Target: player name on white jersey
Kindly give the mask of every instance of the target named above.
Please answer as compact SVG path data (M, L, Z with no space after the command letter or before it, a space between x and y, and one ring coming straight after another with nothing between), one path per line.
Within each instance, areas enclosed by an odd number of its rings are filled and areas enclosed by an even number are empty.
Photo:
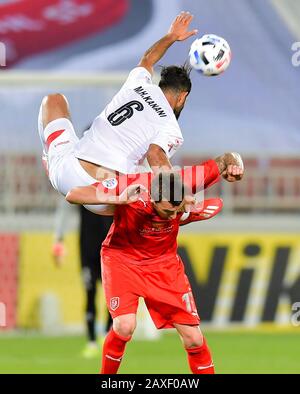
M152 83L152 76L144 67L136 67L129 75L127 80L119 91L98 117L94 121L90 128L76 144L74 153L77 158L126 174L138 172L140 164L145 160L150 144L158 145L170 159L183 143L183 137L173 110L162 90Z
M141 97L150 107L154 109L161 118L167 117L167 115L164 111L152 98L146 90L144 90L142 86L140 86L136 88L135 87L134 91L141 96Z

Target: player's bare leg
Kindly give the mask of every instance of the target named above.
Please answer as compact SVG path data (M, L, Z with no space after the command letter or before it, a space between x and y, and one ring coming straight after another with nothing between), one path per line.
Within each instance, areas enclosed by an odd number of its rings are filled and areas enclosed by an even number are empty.
M203 335L199 326L193 326L177 324L174 324L181 338L188 356L188 360L191 371L195 374L214 374L214 366L210 352Z
M102 361L102 365L101 374L116 374L120 366L127 342L131 339L133 333L136 327L136 314L125 314L117 317L113 319L113 327L106 336L103 348Z
M45 97L42 101L40 108L39 116L38 121L38 126L40 138L43 146L43 156L42 158L44 166L48 174L48 167L47 142L47 137L44 132L47 125L53 121L60 119L67 119L70 121L69 105L66 98L61 94L52 94Z
M178 332L185 347L186 348L193 348L198 347L203 345L203 335L199 326L193 326L178 324L174 324L175 327Z
M65 96L61 94L52 94L45 97L42 102L42 120L44 128L51 122L57 119L64 118L71 120L68 101Z
M116 333L124 337L132 336L134 331L136 327L136 314L131 314L121 315L113 319L113 328Z
M51 94L45 97L44 98L41 105L39 117L39 131L43 145L46 143L46 139L44 135L44 130L48 124L56 120L63 119L71 120L71 116L70 111L69 104L65 96L61 94L57 93L58 94ZM115 172L104 167L98 166L98 165L81 160L79 162L86 172L92 177L98 180L102 180L111 177L115 177ZM44 150L43 156L45 157L47 156L45 148Z

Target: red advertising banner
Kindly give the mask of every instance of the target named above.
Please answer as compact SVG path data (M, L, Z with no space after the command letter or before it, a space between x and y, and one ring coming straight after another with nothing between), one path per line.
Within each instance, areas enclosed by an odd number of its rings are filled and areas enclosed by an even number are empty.
M5 44L6 48L6 65L10 66L31 55L59 48L93 34L101 32L119 22L123 16L125 16L129 8L129 0L38 0L20 0L15 2L0 4L0 42Z
M16 327L17 305L17 295L18 273L19 240L19 236L12 234L0 234L0 330L11 329Z

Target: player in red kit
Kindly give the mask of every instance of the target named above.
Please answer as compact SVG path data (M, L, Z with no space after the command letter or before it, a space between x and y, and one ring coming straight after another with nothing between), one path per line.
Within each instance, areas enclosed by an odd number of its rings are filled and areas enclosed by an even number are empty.
M140 192L136 201L130 204L124 203L115 206L114 222L106 239L103 244L101 253L102 261L103 284L107 304L113 319L113 327L106 337L103 349L102 374L116 374L125 351L126 344L131 338L136 326L136 316L139 297L143 297L156 328L176 328L187 352L190 369L195 374L214 374L214 367L211 355L199 325L200 321L189 281L184 271L184 266L177 252L177 237L180 225L197 219L197 212L191 212L188 217L184 214L185 196L197 191L201 188L206 188L218 181L221 174L230 181L238 180L243 174L242 166L234 165L234 156L227 154L217 159L202 163L203 177L200 185L193 171L187 186L184 172L161 173L151 179L149 190ZM76 189L69 197L69 202L100 203L94 200L92 191ZM215 207L217 213L222 207ZM86 192L86 201L84 201L84 192Z

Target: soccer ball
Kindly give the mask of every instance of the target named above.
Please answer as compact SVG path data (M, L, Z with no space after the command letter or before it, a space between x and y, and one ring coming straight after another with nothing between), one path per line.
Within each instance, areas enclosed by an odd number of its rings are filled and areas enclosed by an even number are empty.
M190 63L193 68L197 71L201 73L206 76L216 76L224 72L228 67L230 63L231 59L231 50L229 45L227 41L221 37L211 34L207 34L201 38L197 39L192 43L189 55Z

